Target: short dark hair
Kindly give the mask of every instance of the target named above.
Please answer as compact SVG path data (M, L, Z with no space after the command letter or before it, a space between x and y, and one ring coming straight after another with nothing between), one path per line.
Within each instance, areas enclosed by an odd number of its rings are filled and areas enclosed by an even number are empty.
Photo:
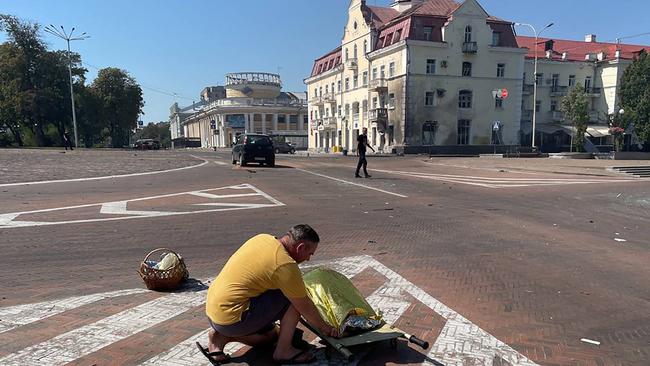
M316 231L310 226L306 224L299 224L301 225L296 225L291 228L287 234L296 242L304 241L308 241L314 243L319 243L320 239Z

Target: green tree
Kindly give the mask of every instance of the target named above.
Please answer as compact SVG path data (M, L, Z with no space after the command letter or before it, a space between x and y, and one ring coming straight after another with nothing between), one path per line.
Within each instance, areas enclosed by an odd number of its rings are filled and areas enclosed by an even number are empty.
M589 120L589 99L583 86L579 85L571 90L567 96L562 99L561 110L564 113L565 119L571 122L574 129L575 136L573 139L573 146L575 146L577 151L582 151L585 143L585 135L587 128L587 124Z
M100 104L99 116L102 123L107 129L111 140L111 147L122 147L128 144L131 131L136 128L138 118L142 111L144 104L142 90L134 78L129 75L126 71L116 68L106 68L99 71L97 78L93 82L91 87Z
M140 133L138 134L138 138L145 139L154 139L160 141L162 147L167 148L171 148L171 135L168 122L160 122L156 123L151 123L144 127Z
M650 143L650 57L646 52L642 51L634 61L624 72L621 81L620 98L622 107L625 111L624 116L624 128L630 122L634 122L635 130L640 140L647 145Z

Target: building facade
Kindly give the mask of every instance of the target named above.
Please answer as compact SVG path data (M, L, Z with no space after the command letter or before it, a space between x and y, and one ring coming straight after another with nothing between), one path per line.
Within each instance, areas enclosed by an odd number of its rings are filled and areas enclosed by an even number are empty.
M589 33L584 41L545 39L539 39L537 46L533 37L517 37L518 44L529 49L525 63L522 106L521 141L522 145L530 145L532 141L532 111L536 108L536 145L543 151L548 152L565 151L570 149L571 137L574 133L571 122L566 120L560 109L562 98L566 96L571 89L577 85L583 86L590 100L589 123L586 136L596 147L601 146L601 150L611 147L613 141L609 133L608 116L616 113L620 108L619 92L623 73L641 51L650 51L650 47L638 45L598 42L595 35ZM533 91L535 82L534 69L535 52L538 56L537 90L537 101L533 101Z
M411 1L397 1L389 7L368 6L364 0L351 0L341 46L315 61L311 75L306 80L309 97L309 147L319 151L330 151L334 145L353 152L360 129L368 127L369 143L380 152L447 152L492 149L492 144L515 145L519 140L521 105L525 49L518 47L511 22L498 19L487 14L476 0L467 0L460 4L451 0ZM507 89L510 93L507 99L495 97L496 89Z
M297 148L307 148L307 108L306 93L281 92L282 83L279 75L255 72L226 74L226 85L206 88L201 92L201 101L183 109L178 108L177 104L173 105L170 111L170 126L173 141L175 136L183 141L198 141L200 148L231 147L238 135L246 133L263 133L290 142Z

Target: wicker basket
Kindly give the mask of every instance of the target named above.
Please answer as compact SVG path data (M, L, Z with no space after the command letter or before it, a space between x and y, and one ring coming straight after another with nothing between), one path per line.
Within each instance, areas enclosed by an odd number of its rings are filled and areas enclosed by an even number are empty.
M139 273L146 286L149 290L160 291L171 291L177 289L182 282L187 279L189 275L183 258L178 254L172 250L165 248L159 248L150 252L143 260L140 267ZM165 253L173 253L179 260L177 265L171 268L163 270L153 268L146 263L149 258L157 252L162 252L161 256Z

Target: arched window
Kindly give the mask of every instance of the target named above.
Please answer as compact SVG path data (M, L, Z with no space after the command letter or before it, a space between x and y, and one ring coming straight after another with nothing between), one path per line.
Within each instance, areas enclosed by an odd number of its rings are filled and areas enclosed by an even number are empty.
M353 58L356 59L357 59L358 55L357 49L357 45L355 43L353 50Z
M367 40L364 40L363 47L364 56L367 52L368 54L368 44Z
M472 42L472 27L468 25L465 29L465 42Z
M435 144L435 135L437 128L437 121L428 121L423 124L422 129L422 145L426 146L430 146Z
M467 77L471 77L472 75L472 64L469 62L463 62L462 67L462 76Z
M348 49L346 47L345 52L345 61L348 61L349 57Z
M468 108L472 108L472 100L473 94L471 90L463 90L459 91L459 100L458 104L459 108L463 108L467 109Z

